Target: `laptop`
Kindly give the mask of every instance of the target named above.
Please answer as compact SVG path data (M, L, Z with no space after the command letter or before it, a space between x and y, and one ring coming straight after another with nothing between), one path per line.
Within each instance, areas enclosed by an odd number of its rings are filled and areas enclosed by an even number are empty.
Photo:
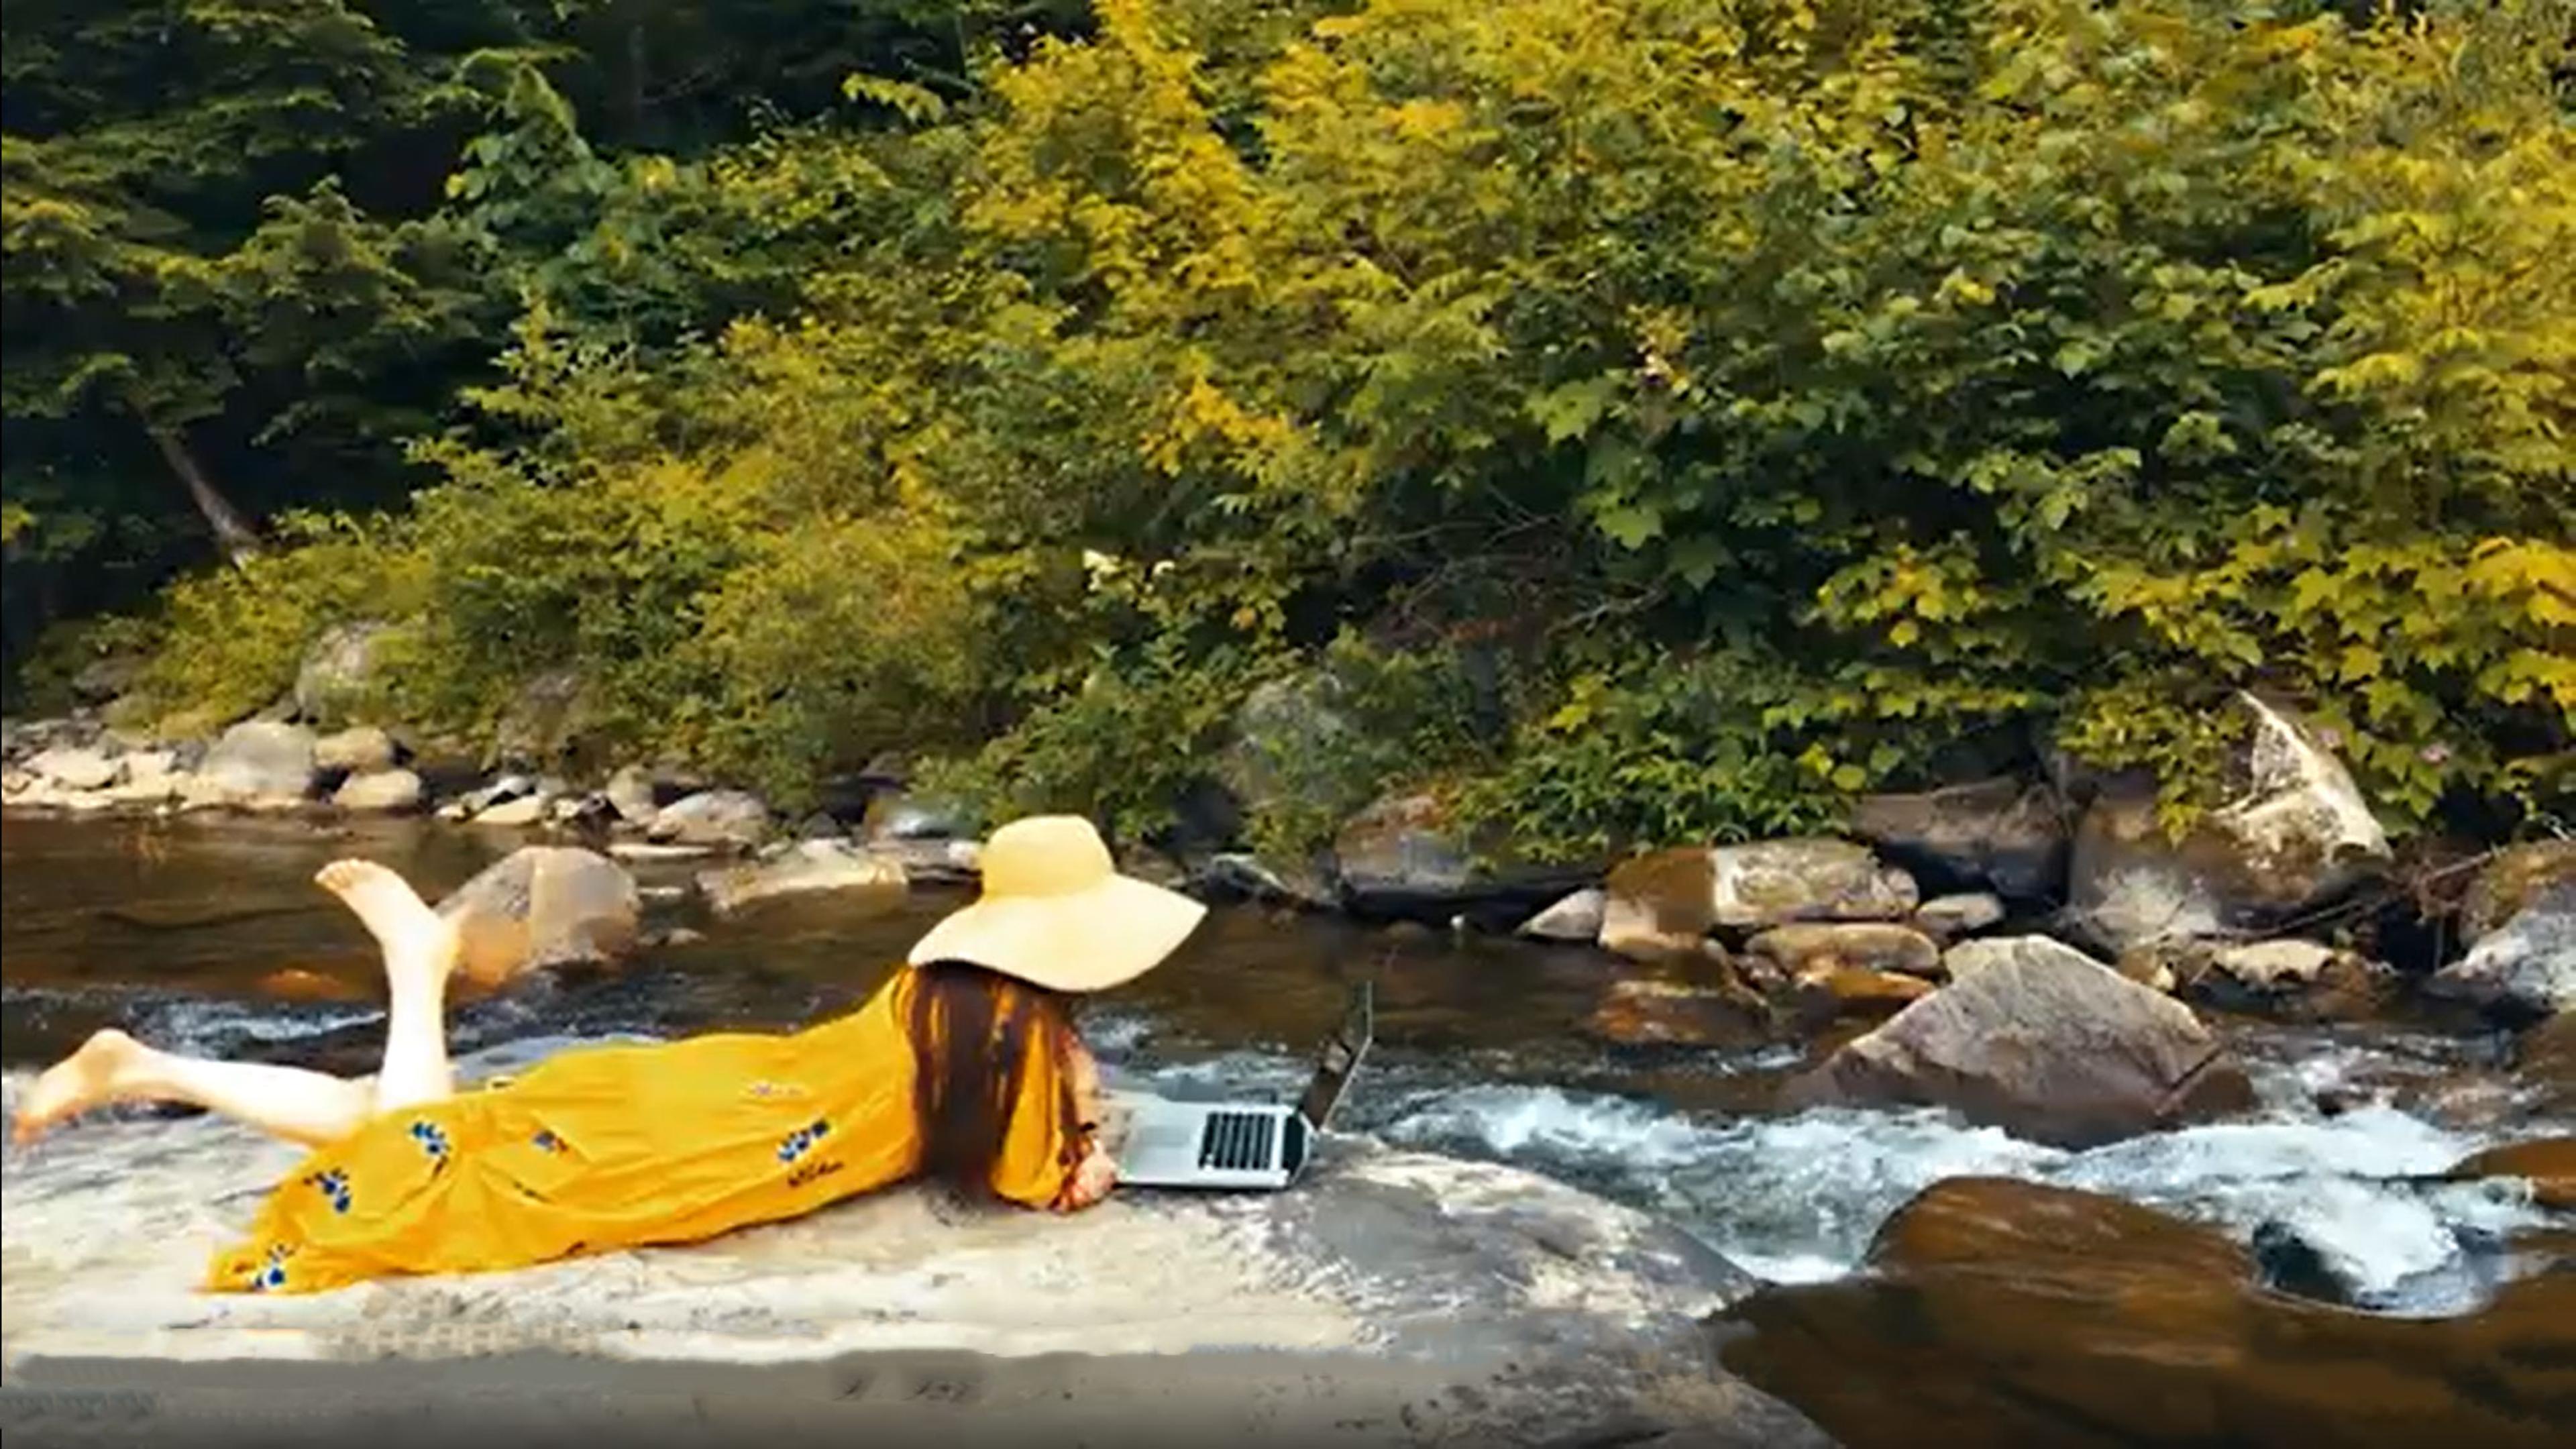
M1232 1101L1187 1102L1149 1095L1127 1097L1125 1135L1116 1148L1120 1185L1219 1190L1277 1191L1297 1179L1374 1038L1372 985L1364 980L1354 988L1341 1023L1319 1052L1316 1070L1296 1105Z

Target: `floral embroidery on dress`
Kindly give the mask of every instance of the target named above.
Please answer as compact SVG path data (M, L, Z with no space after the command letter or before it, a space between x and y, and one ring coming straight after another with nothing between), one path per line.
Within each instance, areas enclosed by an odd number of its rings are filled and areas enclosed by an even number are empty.
M777 1159L783 1163L792 1163L799 1159L829 1131L827 1121L820 1118L791 1134L783 1141L777 1150Z
M784 1085L764 1079L750 1082L745 1089L748 1095L757 1098L765 1098L787 1094L790 1089Z
M532 1144L542 1151L550 1153L561 1153L568 1150L568 1145L550 1129L539 1129L531 1138Z
M436 1123L419 1118L410 1124L408 1133L434 1162L436 1169L443 1169L449 1162L450 1144L445 1132Z
M264 1264L250 1280L251 1291L264 1292L282 1288L286 1284L285 1261L295 1251L291 1246L277 1243L267 1250Z
M351 1210L352 1198L347 1173L342 1169L335 1168L307 1175L302 1182L319 1190L331 1204L336 1213L345 1214Z

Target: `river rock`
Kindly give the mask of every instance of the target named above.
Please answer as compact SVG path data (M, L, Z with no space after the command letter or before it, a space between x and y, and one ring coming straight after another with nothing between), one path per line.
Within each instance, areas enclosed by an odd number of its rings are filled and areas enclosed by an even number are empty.
M2487 1149L2462 1160L2445 1175L2453 1180L2473 1180L2494 1177L2514 1177L2530 1182L2536 1203L2545 1208L2576 1212L2576 1137L2563 1136L2522 1141Z
M863 891L890 903L900 900L906 889L906 878L900 864L843 841L818 839L801 841L769 858L735 867L701 872L695 879L701 894L714 912L728 915L751 904L783 897Z
M1463 832L1452 825L1446 805L1434 795L1415 794L1384 798L1348 820L1336 834L1331 853L1331 874L1340 902L1356 915L1446 924L1462 916L1478 925L1505 931L1533 909L1555 899L1583 882L1586 872L1532 869L1512 864L1489 866L1477 860Z
M2537 1092L2536 1111L2576 1116L2576 1013L2560 1013L2524 1030L2515 1041L2514 1060L2517 1076Z
M1884 865L1864 846L1829 839L1790 839L1737 846L1671 848L1632 858L1610 872L1601 946L1642 960L1694 953L1699 938L1719 927L1752 930L1801 921L1903 920L1919 903L1914 884L1903 871Z
M695 792L658 811L646 828L647 839L659 843L745 848L759 844L768 834L772 822L766 806L756 797L738 790L720 789Z
M523 681L494 730L494 751L499 759L526 769L559 769L581 752L594 721L587 680L578 669L563 667L539 672Z
M1758 1045L1768 1039L1768 1013L1759 997L1735 984L1707 985L1643 978L1614 981L1605 992L1584 1027L1585 1034L1602 1041L1629 1046L1746 1047Z
M2433 994L2471 1002L2491 1015L2510 1020L2543 1017L2576 1009L2576 879L2566 879L2541 887L2511 918L2479 939L2465 956L2436 972L2426 984Z
M2095 944L2114 953L2156 939L2217 936L2266 929L2333 898L2386 866L2392 855L2387 837L2342 763L2315 730L2286 707L2244 695L2239 703L2252 717L2252 739L2237 773L2250 783L2232 804L2213 812L2176 844L2158 821L2152 790L2133 787L2106 788L2089 806L2076 833L2070 866L2069 921Z
M104 790L120 778L120 763L99 749L86 747L53 747L34 755L23 767L31 774L63 789L78 791Z
M2152 965L2180 982L2182 996L2229 1011L2253 1012L2293 1021L2364 1020L2380 1014L2394 997L2397 983L2394 971L2357 953L2302 939L2286 938L2230 945L2174 940L2134 948L2122 957L2123 973L2142 980L2141 968Z
M638 937L642 898L632 877L615 862L588 849L532 846L519 849L483 870L438 905L439 912L457 923L460 939L459 978L488 989L530 970L548 966L617 961L635 949Z
M1357 730L1341 707L1343 685L1331 672L1318 670L1266 681L1251 689L1236 710L1231 739L1218 760L1218 779L1244 812L1258 814L1285 800L1340 816L1363 807L1380 783L1353 763L1360 742Z
M403 813L418 810L424 801L424 787L420 776L409 769L392 768L350 775L333 794L333 804L341 810L364 813Z
M1854 803L1850 829L1933 888L1963 891L1988 888L2011 900L2058 900L2063 894L2069 841L2065 806L2050 786L2006 776L1919 793L1869 795Z
M290 1176L300 1152L212 1118L81 1123L59 1152L11 1155L0 1222L11 1390L142 1383L178 1364L267 1403L259 1374L295 1368L293 1443L387 1436L380 1409L327 1397L443 1382L441 1430L457 1433L445 1395L516 1394L542 1373L552 1441L671 1442L660 1420L696 1421L696 1443L787 1438L782 1412L810 1424L827 1407L845 1435L910 1442L931 1428L958 1444L1112 1443L1154 1449L1214 1443L1425 1444L1705 1444L1727 1449L1832 1449L1803 1417L1714 1367L1703 1321L1753 1290L1752 1279L1674 1226L1526 1171L1330 1138L1296 1192L1252 1194L1120 1192L1094 1210L1066 1215L963 1208L908 1186L861 1196L800 1218L691 1244L587 1256L515 1271L386 1280L312 1296L205 1295L194 1290L210 1253L247 1227L261 1188ZM467 1356L550 1351L543 1365Z
M315 768L325 772L363 773L391 769L399 755L395 742L384 730L373 726L356 726L322 737L315 743Z
M2462 939L2471 946L2508 922L2546 890L2576 881L2576 839L2551 839L2505 846L2476 874L2462 902L2460 916Z
M1538 940L1591 943L1598 939L1606 912L1608 896L1605 890L1595 887L1578 891L1566 896L1522 924L1516 934Z
M1218 901L1250 901L1308 909L1326 909L1336 904L1331 886L1315 871L1278 867L1248 852L1217 852L1202 862L1192 876L1191 889L1205 898Z
M374 675L391 632L386 624L365 621L336 625L325 630L306 651L290 693L295 713L304 720L327 725L337 723L363 711L373 687Z
M249 721L230 726L209 751L196 773L197 782L228 800L256 804L300 801L311 791L317 771L315 735L304 726L274 722Z
M554 801L552 797L538 791L507 798L472 814L472 824L504 828L523 828L532 826L548 818Z
M1848 1449L1906 1449L1925 1444L2053 1445L2079 1449L2149 1446L2292 1444L2328 1449L2396 1449L2453 1443L2519 1449L2559 1444L2576 1408L2576 1275L2556 1273L2507 1285L2485 1309L2451 1318L2401 1319L2351 1312L2259 1290L2250 1255L2216 1231L2107 1196L2007 1179L1962 1177L1935 1182L1888 1220L1871 1245L1866 1273L1833 1282L1765 1289L1722 1316L1742 1333L1720 1349L1726 1367L1800 1407Z
M1887 1017L1935 992L1936 984L1920 976L1891 971L1862 969L1837 965L1805 972L1793 982L1794 999L1802 1015L1812 1024L1839 1019L1866 1019Z
M621 766L609 778L602 792L620 819L626 824L640 827L648 825L661 808L659 791L652 773L637 766Z
M1792 1083L1792 1097L1805 1104L1898 1104L1948 1107L1975 1121L2051 1146L2084 1147L2251 1107L2251 1082L2213 1034L2185 1006L2071 950L2056 954L2019 940L1963 943L1949 954L1954 981L1837 1051L1823 1065Z
M1914 913L1912 923L1916 929L1943 943L1972 934L2005 920L2007 908L2003 900L1991 892L1970 892L1938 896L1923 902Z
M1796 979L1842 971L1907 973L1925 978L1943 974L1941 949L1931 938L1907 926L1888 923L1812 922L1773 927L1754 936L1746 948L1749 955L1771 961L1787 978Z

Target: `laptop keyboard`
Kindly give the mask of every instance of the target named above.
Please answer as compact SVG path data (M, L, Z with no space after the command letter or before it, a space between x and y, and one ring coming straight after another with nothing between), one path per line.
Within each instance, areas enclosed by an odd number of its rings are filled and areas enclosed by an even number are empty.
M1263 1170L1274 1166L1278 1120L1277 1114L1214 1112L1207 1117L1198 1160L1200 1168L1224 1170Z

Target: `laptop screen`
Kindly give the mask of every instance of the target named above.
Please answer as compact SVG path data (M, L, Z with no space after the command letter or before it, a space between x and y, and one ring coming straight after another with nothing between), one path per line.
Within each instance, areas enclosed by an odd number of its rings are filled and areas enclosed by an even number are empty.
M1298 1105L1298 1113L1311 1127L1321 1130L1338 1104L1373 1038L1373 990L1371 982L1363 981L1356 986L1342 1021L1320 1052L1316 1071Z

